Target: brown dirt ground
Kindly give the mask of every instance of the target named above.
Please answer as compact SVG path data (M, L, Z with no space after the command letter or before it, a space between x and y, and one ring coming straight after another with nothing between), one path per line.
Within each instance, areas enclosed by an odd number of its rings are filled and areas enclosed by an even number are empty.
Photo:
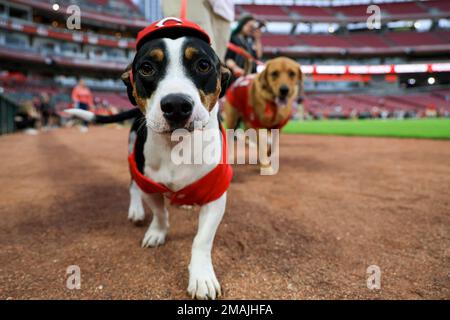
M255 166L235 166L235 177L229 192L227 210L216 237L213 257L215 269L227 299L404 299L450 299L450 141L432 141L428 140L281 135L280 173L275 176L260 176ZM0 138L0 293L0 299L60 298L65 299L186 299L187 273L191 243L196 231L197 213L171 208L171 228L167 243L157 249L142 249L139 244L147 228L133 226L127 219L129 178L126 160L126 144L128 129L94 128L87 134L82 134L75 129L64 129L32 136L17 134ZM382 270L381 291L371 291L366 288L366 267L377 264ZM70 265L80 265L82 279L81 290L69 290L65 287L66 269Z

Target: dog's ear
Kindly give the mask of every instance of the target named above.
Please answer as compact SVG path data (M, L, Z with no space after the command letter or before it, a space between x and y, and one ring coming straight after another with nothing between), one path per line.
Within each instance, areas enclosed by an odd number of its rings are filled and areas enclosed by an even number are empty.
M229 86L229 82L231 78L231 70L222 63L221 64L220 68L221 78L221 90L219 96L219 98L222 98L225 94Z
M264 70L259 74L258 78L260 82L261 88L267 91L272 92L272 91L269 85L268 79L269 75L269 70L268 72L270 61L268 61L265 66Z
M121 76L121 79L126 86L127 87L127 91L128 97L131 103L135 106L137 105L137 104L133 95L133 87L131 78L132 68L132 64L129 64Z
M301 69L301 65L299 64L297 64L298 68L298 74L297 72L298 77L298 81L297 82L299 90L298 93L298 103L300 103L303 101L304 97L304 84L303 73Z
M301 69L301 65L299 64L297 64L298 68L298 74L297 72L298 76L298 81L301 82L303 81L303 74Z

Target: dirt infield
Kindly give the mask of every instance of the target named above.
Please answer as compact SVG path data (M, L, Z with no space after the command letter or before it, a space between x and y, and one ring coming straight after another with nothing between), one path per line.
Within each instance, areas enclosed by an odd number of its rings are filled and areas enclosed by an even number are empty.
M235 177L229 192L226 214L217 234L213 256L215 269L226 298L249 299L411 298L415 299L450 298L450 141L440 141L281 135L280 174L270 177L259 175L257 168L250 166L235 166ZM126 160L127 129L104 127L82 134L75 129L63 129L34 136L16 134L0 138L0 299L56 298L71 299L87 298L102 299L173 299L186 298L190 249L197 225L197 212L171 208L171 228L166 245L155 249L141 249L140 243L147 227L136 227L127 221L129 177ZM366 267L377 264L381 269L381 290L368 290L366 286ZM77 264L81 269L81 290L66 289L66 267Z

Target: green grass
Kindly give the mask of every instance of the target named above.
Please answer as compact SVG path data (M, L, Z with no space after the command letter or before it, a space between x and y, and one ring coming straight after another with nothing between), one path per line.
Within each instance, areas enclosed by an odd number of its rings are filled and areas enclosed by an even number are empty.
M450 119L418 119L396 120L392 119L386 120L374 119L376 120L319 120L297 121L290 121L287 126L282 131L286 133L303 134L339 135L352 136L398 137L407 138L450 139Z

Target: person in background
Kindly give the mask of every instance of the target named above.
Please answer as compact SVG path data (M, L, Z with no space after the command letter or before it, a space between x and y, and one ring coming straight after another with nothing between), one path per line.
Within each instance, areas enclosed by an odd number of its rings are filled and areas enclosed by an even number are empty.
M234 20L234 4L233 0L187 0L186 18L202 27L210 36L212 41L212 46L219 58L223 61L227 48L230 37L231 29L231 24ZM165 17L180 17L182 0L161 0L162 9Z
M14 118L15 125L16 129L20 130L24 130L25 134L35 135L39 132L36 129L37 122L39 119L39 114L34 106L32 101L26 101L21 105Z
M41 115L41 119L43 130L48 130L50 127L50 119L54 114L54 109L50 102L50 98L48 94L47 93L43 93L40 97L40 101L38 107L38 109Z
M262 55L262 44L261 42L262 30L265 26L263 22L256 20L252 15L246 15L239 20L236 27L231 34L230 42L244 50L255 59L261 59ZM245 74L256 73L256 63L245 57L229 49L228 50L225 57L225 65L232 70L234 76L233 80Z
M93 96L89 88L85 85L84 80L80 79L78 83L74 88L72 92L72 99L75 108L79 108L83 110L90 110L94 105L93 100ZM84 121L83 120L83 124L80 128L80 132L87 132L88 130L88 122Z

